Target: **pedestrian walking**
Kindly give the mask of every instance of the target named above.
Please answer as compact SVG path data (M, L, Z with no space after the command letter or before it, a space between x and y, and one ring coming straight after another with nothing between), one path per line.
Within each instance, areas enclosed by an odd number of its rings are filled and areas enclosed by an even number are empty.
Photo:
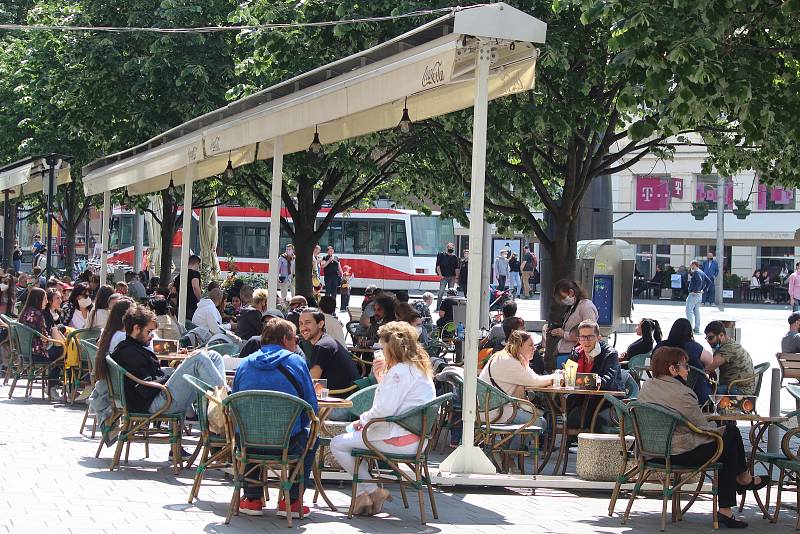
M294 248L292 244L287 244L285 251L285 253L280 255L278 263L278 284L281 294L281 298L286 302L288 293L290 291L295 270L295 265Z
M447 290L455 287L459 274L460 265L457 257L454 253L455 247L453 243L448 243L445 252L439 252L436 261L436 274L441 277L439 290L437 298L437 303L436 310L438 311Z
M496 282L498 286L498 289L503 290L506 288L506 283L509 272L509 265L505 250L501 250L498 256L494 261L494 273Z
M700 315L700 307L702 299L704 286L707 284L707 277L700 269L700 264L696 260L691 262L690 266L689 281L688 289L689 293L686 299L686 317L689 322L693 324L693 332L699 335L701 322Z
M795 263L795 270L788 278L788 290L790 302L793 312L797 312L800 311L800 262Z
M513 294L516 296L520 294L522 290L521 273L520 269L521 265L516 253L512 252L511 253L508 264L509 264L509 287Z
M13 266L14 270L17 274L21 272L21 262L23 254L19 244L18 239L14 244L14 249L12 254L12 258Z
M703 274L707 277L706 285L703 297L703 302L712 305L715 303L715 279L719 273L719 267L718 263L714 258L714 252L708 252L707 259L703 262L702 269Z
M338 258L335 254L334 246L327 246L327 254L322 260L320 264L323 274L325 290L326 295L331 296L335 299L337 295L340 282L343 276L342 268Z
M530 283L531 278L534 276L534 272L538 264L538 260L535 255L531 251L529 245L526 245L523 249L521 260L521 267L520 265L522 280L522 298L531 298L532 294Z
M341 300L340 303L340 311L346 312L349 305L351 285L351 279L354 275L349 265L342 265L342 277L340 287Z

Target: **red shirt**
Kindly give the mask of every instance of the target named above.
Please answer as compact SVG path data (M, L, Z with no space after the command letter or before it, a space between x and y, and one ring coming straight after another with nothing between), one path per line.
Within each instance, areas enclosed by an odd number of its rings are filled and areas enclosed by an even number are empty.
M592 373L593 371L594 360L593 359L590 361L584 352L583 347L579 346L576 350L578 357L577 363L578 365L577 373Z

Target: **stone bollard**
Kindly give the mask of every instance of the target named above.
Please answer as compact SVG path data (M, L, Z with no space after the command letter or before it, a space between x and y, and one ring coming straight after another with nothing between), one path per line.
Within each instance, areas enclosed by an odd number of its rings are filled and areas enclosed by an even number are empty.
M778 368L772 368L771 373L770 402L769 417L776 417L780 416L780 401L781 379L781 370ZM779 437L778 429L775 425L771 425L768 432L767 452L773 453L779 451Z

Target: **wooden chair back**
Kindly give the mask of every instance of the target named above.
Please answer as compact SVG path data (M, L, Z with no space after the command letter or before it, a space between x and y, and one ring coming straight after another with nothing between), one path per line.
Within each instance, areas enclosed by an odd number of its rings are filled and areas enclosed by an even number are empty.
M776 355L781 371L781 376L782 380L791 379L800 380L800 353L777 353Z

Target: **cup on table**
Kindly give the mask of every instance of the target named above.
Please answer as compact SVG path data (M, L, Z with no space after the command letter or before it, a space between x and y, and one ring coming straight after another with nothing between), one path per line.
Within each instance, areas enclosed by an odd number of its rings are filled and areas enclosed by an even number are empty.
M329 391L327 383L327 379L313 379L313 384L316 395L318 399L326 399L329 395Z
M574 373L564 373L564 378L565 388L570 389L574 389L576 385L576 374Z

